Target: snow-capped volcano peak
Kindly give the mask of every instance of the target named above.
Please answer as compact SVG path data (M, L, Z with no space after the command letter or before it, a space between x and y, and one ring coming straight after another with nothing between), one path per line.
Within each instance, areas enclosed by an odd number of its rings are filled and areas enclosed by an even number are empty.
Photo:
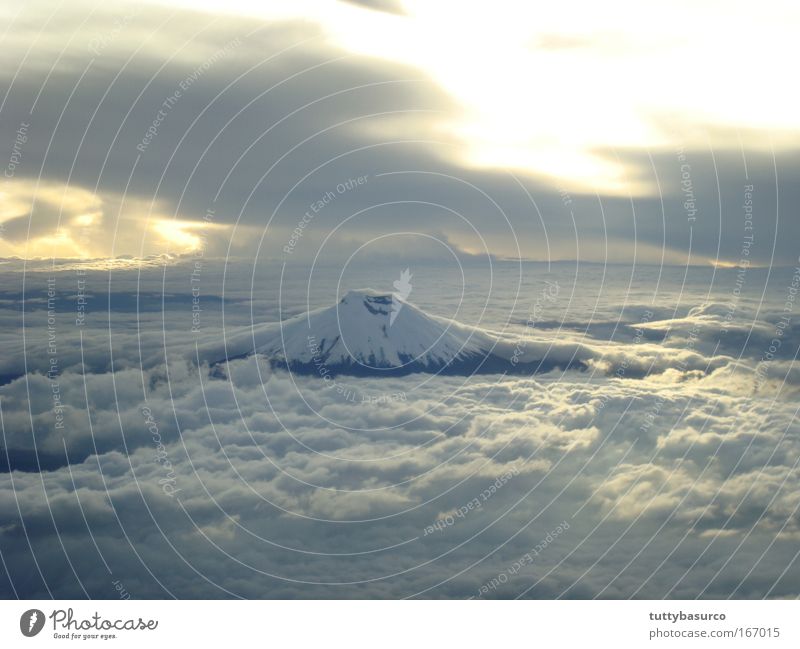
M392 310L392 306L395 300L404 302L399 295L394 297L392 294L383 293L368 288L366 289L357 289L348 291L339 303L339 308L341 312L354 312L357 316L359 309L363 308L373 315L382 315L389 316Z
M410 371L423 371L442 367L460 358L478 353L488 340L480 332L429 314L407 302L399 294L381 292L370 289L358 289L347 292L335 306L316 310L283 322L277 336L258 346L256 352L290 366L323 365L341 372L364 372L397 369L405 367Z
M505 340L497 334L428 313L408 301L398 292L381 292L370 289L356 289L348 292L331 306L310 311L283 321L256 326L225 338L224 359L256 354L268 360L273 367L286 368L294 372L322 376L333 376L339 374L382 376L408 374L418 372L454 374L493 373L529 373L558 367L583 366L581 360L551 360L539 355L540 345ZM211 343L198 350L201 358L218 363L224 354L217 343Z

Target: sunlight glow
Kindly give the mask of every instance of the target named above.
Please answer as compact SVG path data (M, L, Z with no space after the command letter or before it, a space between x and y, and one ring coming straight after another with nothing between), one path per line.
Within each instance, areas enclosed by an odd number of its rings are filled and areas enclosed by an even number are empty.
M511 168L550 177L571 191L644 194L655 188L617 158L615 153L707 144L705 129L712 124L730 131L723 145L738 148L736 130L780 132L772 141L761 140L761 148L795 143L800 129L797 85L786 82L786 66L798 57L797 34L800 27L800 13L791 2L770 3L770 12L759 12L749 5L727 5L725 24L712 31L707 26L717 24L718 3L711 0L643 3L621 0L601 4L572 0L547 4L497 0L491 4L442 0L404 0L405 15L391 14L332 0L307 0L292 3L233 0L182 1L177 3L195 9L278 20L294 18L315 21L337 47L361 55L415 67L435 81L462 109L449 117L445 128L462 146L459 162L468 165Z
M88 260L124 257L140 258L162 255L178 255L195 253L208 247L211 232L227 231L227 225L171 216L163 205L134 197L123 197L111 194L98 195L82 187L54 182L15 179L4 184L0 196L0 257L40 258Z
M167 219L156 219L150 223L150 228L157 236L161 245L166 252L182 254L196 252L202 250L207 244L206 229L224 230L224 226L217 224L211 224L204 221L191 221Z

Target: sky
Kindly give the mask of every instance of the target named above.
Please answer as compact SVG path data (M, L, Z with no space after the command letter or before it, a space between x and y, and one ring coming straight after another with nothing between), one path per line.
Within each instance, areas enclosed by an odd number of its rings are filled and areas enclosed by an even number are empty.
M402 223L405 230L433 237L461 253L540 260L635 261L645 263L733 264L742 256L744 186L753 185L752 210L756 217L753 261L792 265L798 201L798 91L786 68L797 56L798 10L792 3L769 3L757 11L745 3L726 3L724 25L716 18L720 3L563 3L545 8L520 3L332 2L212 2L158 3L33 2L4 7L4 92L0 104L5 159L0 257L86 258L180 254L201 248L200 231L208 234L218 256L285 258L284 242L310 207L332 191L338 196L321 210L293 257L313 258L324 240L323 257L345 258L366 241L383 255L378 237ZM335 192L338 184L365 176L357 191Z

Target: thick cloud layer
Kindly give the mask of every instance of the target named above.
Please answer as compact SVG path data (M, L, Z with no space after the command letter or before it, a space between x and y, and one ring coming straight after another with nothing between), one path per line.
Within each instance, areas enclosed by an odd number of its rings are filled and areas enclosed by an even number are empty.
M782 275L760 317L748 321L743 311L730 323L719 306L699 304L702 292L683 293L687 307L649 311L644 303L618 308L614 321L606 299L594 329L591 283L567 281L569 274L559 270L546 276L559 287L554 300L537 302L535 291L527 291L517 310L542 318L520 326L518 316L464 318L523 342L524 349L583 354L589 369L530 376L434 377L422 374L390 379L337 378L334 383L274 370L256 356L209 367L192 354L195 339L179 331L192 306L184 301L164 302L166 311L131 311L126 332L122 308L111 317L94 310L83 333L85 365L68 314L75 308L76 296L64 298L57 308L59 373L47 376L46 306L28 311L27 372L0 387L3 422L0 545L4 562L3 594L27 597L66 596L116 597L113 580L121 580L132 597L797 597L798 477L797 375L792 362L798 341L788 329L779 354L764 360L781 309ZM205 296L202 340L241 336L250 315L245 296L232 291L229 302ZM495 278L503 288L496 305L514 303L508 292L513 264ZM140 305L162 280L145 269ZM754 331L746 346L727 336L738 328ZM120 290L135 279L136 272L113 272ZM214 310L223 303L229 327L219 329ZM420 303L442 292L419 284ZM56 274L59 287L74 279L75 269ZM314 306L331 294L318 285ZM617 277L605 291L626 289ZM445 317L451 304L443 298L437 306ZM18 318L20 313L6 308L3 318Z

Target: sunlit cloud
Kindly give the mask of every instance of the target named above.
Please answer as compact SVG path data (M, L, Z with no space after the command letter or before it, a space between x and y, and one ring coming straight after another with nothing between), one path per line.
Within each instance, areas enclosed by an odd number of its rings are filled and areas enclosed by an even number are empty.
M85 188L54 182L15 179L6 183L0 191L0 225L2 229L0 240L0 257L17 257L27 259L108 259L120 257L141 257L157 255L179 255L206 250L211 232L219 233L228 229L226 225L171 215L165 205L143 199L109 194L99 195Z
M176 252L183 253L200 251L206 246L206 230L222 230L226 229L224 225L208 223L204 221L188 221L158 218L154 220L151 225L150 230L158 237L157 241L169 252Z
M722 146L740 147L737 130L747 131L749 140L763 148L792 146L800 129L795 84L786 83L784 63L797 57L796 35L800 16L790 3L771 3L769 12L759 12L750 7L729 7L723 29L710 29L718 20L716 2L638 4L625 0L598 5L580 0L545 6L501 0L490 4L405 0L402 13L324 0L266 4L241 0L182 2L194 9L274 20L299 18L316 22L335 46L357 54L415 67L434 80L455 102L459 110L434 126L460 143L458 158L463 165L494 168L511 168L551 178L569 190L613 194L642 194L655 192L652 182L614 156L614 151L667 149L678 145L708 148L708 127L726 132ZM772 134L758 139L759 131Z

